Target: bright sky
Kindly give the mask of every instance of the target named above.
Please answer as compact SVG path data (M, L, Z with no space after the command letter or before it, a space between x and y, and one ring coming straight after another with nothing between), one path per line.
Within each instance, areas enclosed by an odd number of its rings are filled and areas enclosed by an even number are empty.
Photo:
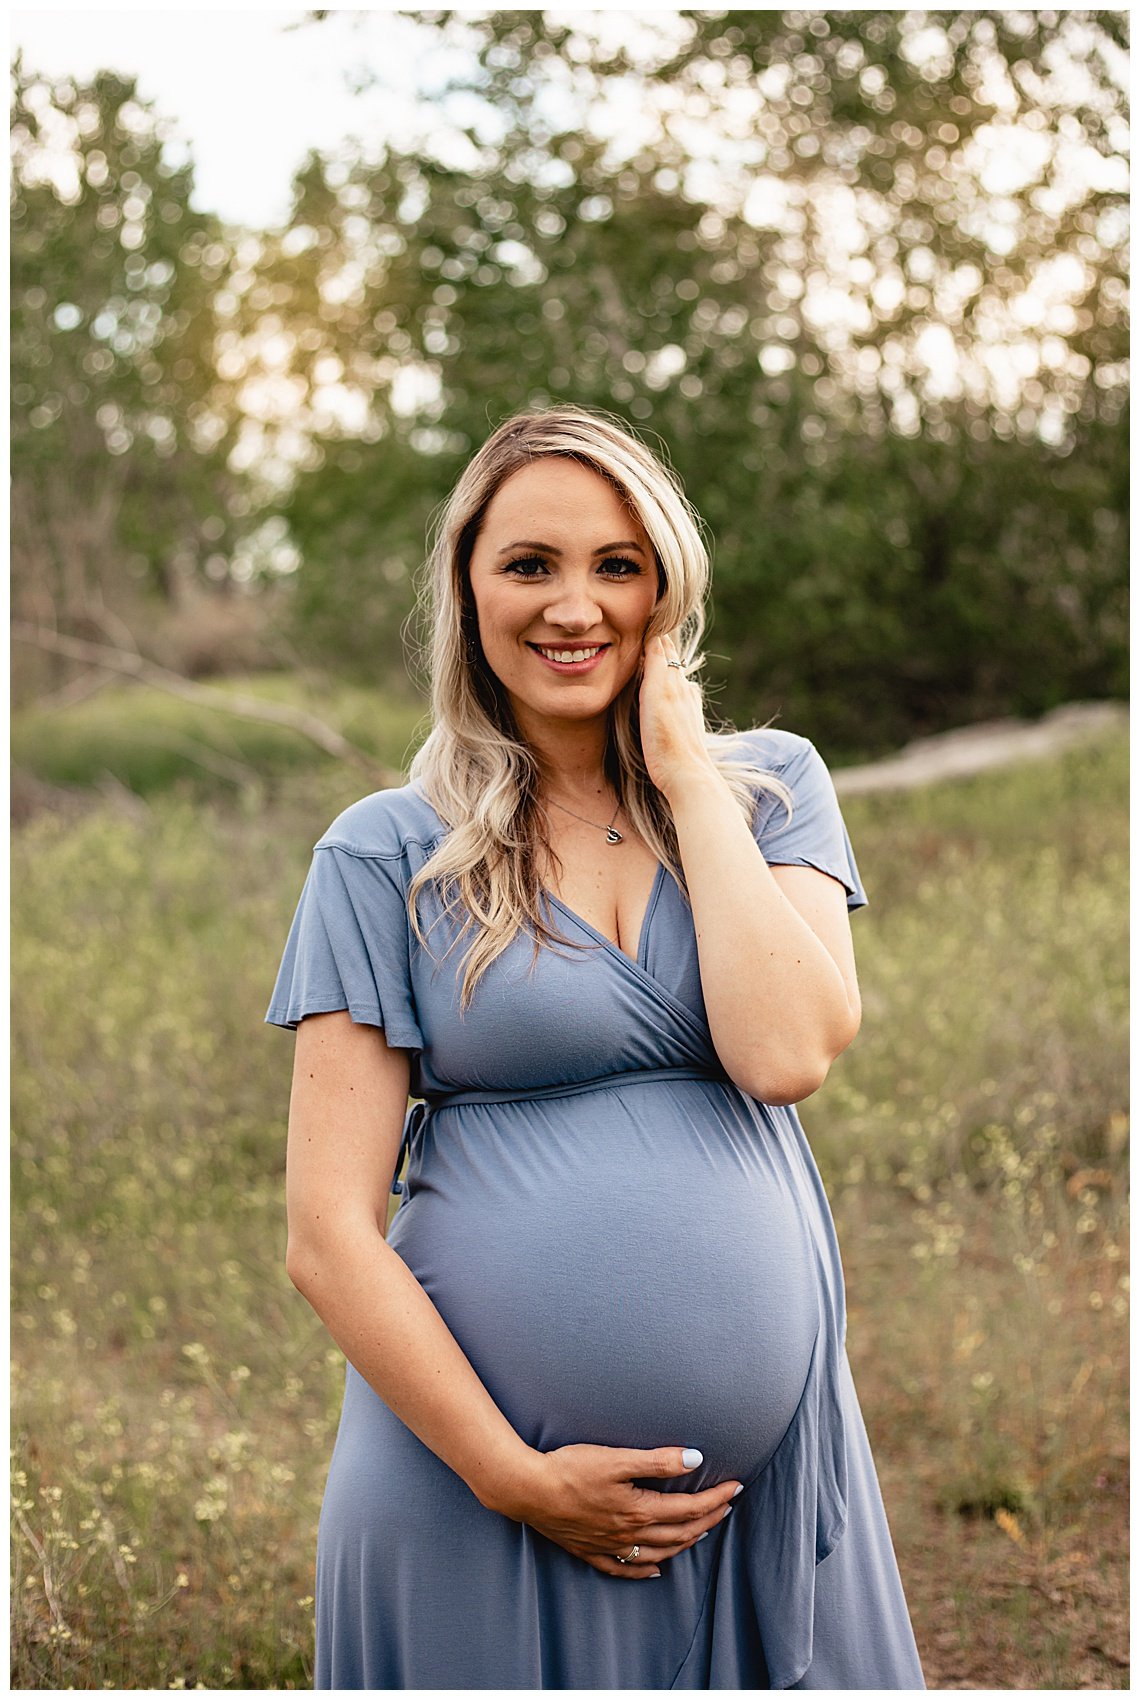
M174 121L195 162L195 205L229 220L264 228L287 218L291 175L310 147L330 151L350 130L376 141L414 126L414 107L407 91L414 87L419 33L409 19L384 8L334 12L324 24L305 24L301 8L171 10L160 5L141 10L26 10L9 13L10 55L22 47L29 68L52 76L86 77L101 67L138 76L140 96L154 101L158 112ZM369 67L383 78L383 87L363 97L347 95L345 73L362 58L365 34Z

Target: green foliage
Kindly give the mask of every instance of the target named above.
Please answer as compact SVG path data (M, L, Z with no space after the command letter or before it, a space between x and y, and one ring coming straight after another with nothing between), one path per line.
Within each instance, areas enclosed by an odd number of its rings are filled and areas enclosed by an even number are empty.
M184 582L217 571L233 541L236 480L225 464L239 425L232 407L226 410L215 362L214 289L231 255L217 221L191 210L192 168L167 159L164 125L138 97L134 81L103 71L86 84L63 79L51 85L16 61L13 74L12 285L12 425L14 606L19 617L117 643L124 642L123 614L146 592L173 599Z
M1075 35L1029 15L939 13L923 51L910 13L847 14L686 13L683 49L599 42L543 13L427 16L474 68L454 84L487 118L467 125L463 166L412 150L352 161L310 159L280 253L266 245L256 276L281 288L305 328L295 368L306 381L328 356L371 397L370 426L350 449L330 436L283 510L305 553L294 639L350 661L364 626L379 643L411 604L401 580L419 558L424 525L466 455L508 411L556 399L612 408L665 444L716 541L710 683L731 718L783 718L841 749L881 750L914 731L1125 689L1126 335L1123 313L1123 179L1109 172L1060 198L1065 138L1079 135L1108 156L1123 135L1122 91L1105 14L1103 59L1086 59ZM1006 198L1017 240L1000 245L973 148L1017 116L1048 143L1047 165ZM1062 254L1085 276L1081 309L1053 315L1057 330L1025 332L1017 298ZM642 83L649 139L636 150L597 139L589 122L619 78ZM1040 363L1016 404L999 394L985 364L997 331ZM919 340L935 323L951 330L964 376L945 396L926 381ZM1064 41L1092 81L1076 96L1039 84ZM699 122L718 167L716 195L698 180L681 121ZM357 280L333 317L318 313L319 280L347 268ZM855 328L848 335L815 311L825 286L845 293ZM858 210L863 227L840 260L834 226ZM750 211L750 185L784 199L783 214ZM555 125L548 93L557 81L576 116ZM393 588L376 591L375 558L390 559ZM731 129L729 96L753 116ZM396 392L414 373L418 406Z
M243 718L144 686L108 687L95 699L68 709L27 709L13 717L11 746L14 761L37 778L57 785L96 786L109 776L140 795L149 796L175 785L190 785L198 794L255 787L301 771L333 769L338 765L314 744L293 730ZM227 678L222 689L314 712L381 763L398 770L405 766L424 721L421 703L345 684L312 695L291 675L258 674L255 679Z
M288 619L290 633L303 652L323 659L342 676L363 680L412 671L415 638L410 621L414 598L413 578L424 557L428 516L440 496L438 459L391 440L382 449L331 444L320 474L313 476L283 510L305 566L296 577Z
M1115 734L1050 758L915 791L852 799L844 808L872 903L854 922L864 992L864 1029L827 1090L829 1118L813 1144L830 1177L849 1172L926 1189L961 1175L984 1189L996 1183L1026 1196L1059 1171L1120 1162L1126 1103L1127 960L1120 921L1127 910L1128 741Z
M45 817L23 836L21 977L28 989L19 1047L25 1065L13 1098L15 1182L24 1229L18 1284L21 1291L16 1399L22 1411L17 1502L26 1528L39 1527L38 1597L23 1589L25 1538L18 1539L19 1661L30 1687L70 1680L115 1686L299 1686L310 1566L306 1530L320 1499L315 1479L296 1479L305 1428L315 1452L326 1439L334 1378L284 1280L280 1134L288 1075L258 1032L266 939L278 926L275 881L282 876L271 839L252 860L214 818L182 803L131 829L109 812L64 830ZM255 1063L243 1087L239 1058Z
M240 578L286 594L292 652L364 683L399 667L428 520L469 452L513 409L562 399L611 409L665 445L716 540L709 679L718 706L733 720L781 718L838 751L873 754L914 732L1126 690L1127 330L1125 13L687 11L586 16L510 11L419 14L426 44L448 52L431 139L306 159L282 231L230 233L190 208L190 171L164 162L162 124L127 80L103 72L83 86L15 73L13 210L15 607L26 619L124 640L121 618L145 587L176 601L186 580ZM638 96L635 130L611 122L632 87ZM64 137L63 164L49 167L44 142Z

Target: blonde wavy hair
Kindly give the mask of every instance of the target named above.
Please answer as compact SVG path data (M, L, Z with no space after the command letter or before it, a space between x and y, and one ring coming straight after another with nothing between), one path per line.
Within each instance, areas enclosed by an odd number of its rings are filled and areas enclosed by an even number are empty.
M588 949L554 931L542 911L546 898L540 871L543 854L558 862L544 834L537 757L516 723L508 697L483 657L469 575L471 556L489 503L509 476L544 455L570 458L605 478L640 522L654 547L660 593L645 634L672 633L689 677L704 663L699 651L711 567L698 519L673 471L613 416L583 408L558 406L507 418L475 454L436 517L416 611L423 634L418 645L430 679L431 731L412 761L409 778L450 830L410 883L408 898L410 921L421 944L431 953L417 913L417 896L433 881L442 895L445 918L461 911L464 923L446 954L471 930L475 935L464 957L460 1009L466 1012L479 979L522 929L534 938L533 969L541 945ZM633 827L688 897L674 822L667 801L651 780L642 755L638 705L639 681L636 672L609 707L604 771ZM761 789L774 792L791 812L792 798L785 784L739 751L746 734L726 727L705 733L710 755L751 826Z

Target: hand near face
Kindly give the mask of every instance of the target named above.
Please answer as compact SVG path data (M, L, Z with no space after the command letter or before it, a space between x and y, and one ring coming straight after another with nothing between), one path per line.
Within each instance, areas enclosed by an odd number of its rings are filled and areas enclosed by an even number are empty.
M642 749L649 775L658 789L668 796L671 789L689 777L716 771L707 750L701 691L679 667L670 667L669 661L682 659L672 635L657 635L647 640L643 657L639 704Z

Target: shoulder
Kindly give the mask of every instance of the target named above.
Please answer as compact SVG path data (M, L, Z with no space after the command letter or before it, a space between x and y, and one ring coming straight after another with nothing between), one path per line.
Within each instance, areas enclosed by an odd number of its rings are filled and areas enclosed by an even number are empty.
M802 762L815 753L815 747L807 737L782 727L765 726L722 736L723 752L729 756L742 756L766 770L777 774L798 762Z
M405 857L409 851L433 849L447 833L448 828L413 784L375 792L357 800L340 813L317 842L315 849L336 849L355 857L393 860Z
M756 833L786 829L794 817L800 821L801 828L836 811L837 799L832 774L816 746L808 737L781 727L757 727L736 735L727 747L731 752L730 758L748 766L757 801L753 824Z

